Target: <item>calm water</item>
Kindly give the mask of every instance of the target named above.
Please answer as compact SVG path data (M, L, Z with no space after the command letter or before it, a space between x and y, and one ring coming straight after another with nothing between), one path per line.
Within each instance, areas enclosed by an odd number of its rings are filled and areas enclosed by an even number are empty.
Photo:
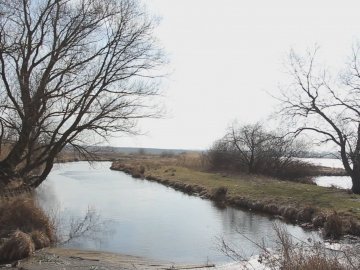
M274 238L272 229L273 223L268 217L239 210L230 207L223 209L217 208L212 202L195 197L189 196L162 185L144 180L137 180L119 171L111 171L109 162L97 162L93 168L87 162L78 162L57 165L38 191L38 198L40 202L47 210L58 209L63 217L82 217L90 206L95 208L107 225L107 232L94 239L84 239L70 243L69 247L107 251L173 262L203 263L208 261L218 263L229 261L218 249L219 238L224 238L237 245L244 255L249 256L259 253L256 246L241 236L239 232L254 241L260 242L264 237L268 243ZM285 225L291 234L301 239L306 239L314 235L296 226Z
M307 162L311 163L315 165L330 167L337 168L343 168L343 165L341 160L339 159L319 158L301 158L301 160L303 160Z
M319 176L321 177L316 177L315 180L316 184L320 186L329 187L334 186L343 189L351 189L352 187L352 182L350 177L348 176ZM305 159L301 159L311 163L317 165L336 168L343 168L343 165L340 159L329 159L311 158L307 158Z

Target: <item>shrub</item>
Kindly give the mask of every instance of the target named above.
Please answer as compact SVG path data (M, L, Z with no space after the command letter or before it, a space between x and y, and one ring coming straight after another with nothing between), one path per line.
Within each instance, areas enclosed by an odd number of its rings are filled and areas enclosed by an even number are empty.
M228 143L223 140L217 140L213 145L207 152L205 155L206 155L207 162L210 170L235 170L239 169L239 167L236 161L236 156L234 152L231 148Z
M270 171L271 165L270 167L269 165L267 170L265 170L264 174L276 177L283 179L292 180L296 180L303 179L310 176L313 176L316 168L315 166L306 162L300 160L292 159L291 161L286 164L282 166L278 166L274 165L273 168L275 169L271 170ZM307 182L311 182L313 181L309 181Z

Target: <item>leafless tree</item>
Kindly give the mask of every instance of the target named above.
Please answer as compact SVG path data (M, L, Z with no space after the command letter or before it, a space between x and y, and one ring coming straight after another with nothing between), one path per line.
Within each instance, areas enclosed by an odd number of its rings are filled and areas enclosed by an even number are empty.
M88 144L91 137L102 138L120 132L135 133L136 119L157 116L156 103L153 97L159 94L158 89L159 73L164 60L161 49L153 35L155 20L148 16L141 3L135 0L0 0L0 146L5 140L12 141L12 150L0 163L0 183L7 184L17 177L21 177L29 186L37 187L46 177L52 168L55 157L65 146L71 146L86 155L84 145ZM41 172L35 175L34 171L40 168Z
M210 160L210 165L218 169L231 169L239 171L244 171L250 173L258 173L286 178L295 178L303 176L305 170L303 164L295 158L302 155L306 150L303 144L292 137L287 137L279 132L266 130L263 124L259 123L243 125L240 126L236 124L230 126L226 134L222 139L218 140L208 152L208 156Z
M237 154L237 158L241 166L245 166L250 174L259 171L259 166L261 166L263 162L262 161L267 159L267 157L270 153L272 147L271 142L274 136L266 132L263 127L259 122L254 124L246 125L238 127L234 126L234 125L230 127L228 132L224 138L225 142L231 145L233 149Z
M329 143L336 146L345 169L352 179L352 191L360 195L360 84L359 49L355 49L349 62L339 77L333 79L323 70L321 70L316 62L316 55L318 50L317 49L304 56L300 56L292 51L290 55L289 69L292 81L288 88L284 90L280 99L282 102L282 114L292 121L294 128L294 134L298 135L305 132L317 133L320 145Z

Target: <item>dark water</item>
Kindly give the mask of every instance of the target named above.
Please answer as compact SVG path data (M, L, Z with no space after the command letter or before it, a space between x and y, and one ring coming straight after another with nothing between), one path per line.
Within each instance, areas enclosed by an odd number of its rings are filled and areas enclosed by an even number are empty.
M270 243L274 240L273 223L268 217L239 210L230 207L223 209L217 207L210 201L187 195L156 183L143 180L137 180L121 172L108 170L111 164L107 162L99 162L92 166L85 162L58 164L38 191L39 202L49 211L57 208L63 218L71 216L82 217L89 207L96 209L106 225L106 233L99 234L96 239L83 239L69 243L69 247L107 251L173 262L203 263L208 261L215 263L231 261L218 250L219 238L223 238L237 245L243 255L250 256L258 253L256 245L245 239L242 235L258 243L263 239ZM304 231L299 227L284 224L291 234L301 239L306 239L314 235Z

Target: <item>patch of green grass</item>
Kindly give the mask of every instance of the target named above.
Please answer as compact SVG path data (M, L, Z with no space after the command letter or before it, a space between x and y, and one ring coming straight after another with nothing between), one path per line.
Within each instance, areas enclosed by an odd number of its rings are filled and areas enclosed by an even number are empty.
M341 214L354 217L360 221L360 195L348 194L347 191L338 189L321 187L315 185L284 181L268 177L255 175L248 175L226 176L216 173L211 173L198 171L179 166L160 165L154 166L147 166L145 174L155 176L159 178L164 179L202 186L209 190L223 186L228 188L228 192L229 196L238 197L242 197L253 200L258 200L264 202L275 202L279 204L298 206L311 206L316 207L323 212L331 213L334 210Z

